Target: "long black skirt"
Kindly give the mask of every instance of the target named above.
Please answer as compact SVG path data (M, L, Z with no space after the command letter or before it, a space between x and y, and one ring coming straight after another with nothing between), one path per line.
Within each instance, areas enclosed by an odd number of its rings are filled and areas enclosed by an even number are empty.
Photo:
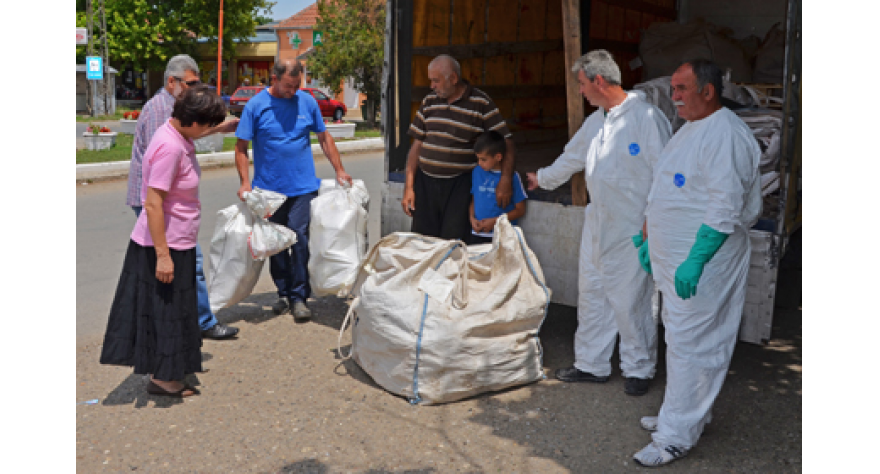
M144 247L130 240L110 313L100 359L101 364L128 366L133 367L136 374L152 374L154 378L165 381L182 380L185 375L202 371L200 348L202 344L201 332L198 322L196 274L196 248L182 251L171 249L170 254L174 267L174 278L170 284L160 283L155 277L157 258L154 247Z

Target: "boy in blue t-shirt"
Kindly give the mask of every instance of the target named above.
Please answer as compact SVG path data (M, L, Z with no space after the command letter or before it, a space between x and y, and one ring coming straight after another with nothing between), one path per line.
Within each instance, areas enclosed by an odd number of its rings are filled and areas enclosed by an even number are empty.
M472 233L471 244L487 243L492 242L495 223L499 215L506 214L511 224L517 224L517 220L525 214L527 196L519 175L514 173L513 197L510 204L504 210L497 205L495 190L501 176L501 163L506 152L506 146L504 137L496 131L489 131L479 136L475 143L474 151L478 159L478 166L472 171L472 184L471 193L473 197L469 209L470 222L472 227Z

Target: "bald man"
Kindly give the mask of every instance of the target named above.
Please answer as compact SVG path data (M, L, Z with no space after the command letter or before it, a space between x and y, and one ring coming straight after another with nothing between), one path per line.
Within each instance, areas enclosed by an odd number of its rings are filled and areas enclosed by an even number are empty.
M472 171L478 162L473 147L477 138L486 131L494 130L506 139L507 149L502 165L502 175L495 191L498 205L504 209L510 202L513 194L512 181L514 166L514 146L511 134L497 107L489 96L462 79L459 63L452 56L442 55L433 59L427 69L433 92L425 97L407 133L414 139L407 160L405 188L402 203L403 211L413 218L411 232L448 239L470 240L471 230L469 212Z
M288 198L269 220L292 229L297 234L297 242L290 248L270 257L270 273L278 291L279 298L272 307L276 315L290 311L297 322L311 319L311 312L305 303L311 293L308 270L309 251L308 246L311 201L317 196L321 181L316 177L309 132L314 132L324 153L334 169L338 183L351 185L352 177L344 170L338 150L332 137L327 131L317 102L309 93L299 90L302 81L303 65L298 61L283 61L275 64L271 77L274 85L257 93L244 107L236 135L235 163L240 177L239 199L244 200L244 193L251 191L252 186L284 194ZM254 179L252 184L249 178L248 145L252 140L253 148Z

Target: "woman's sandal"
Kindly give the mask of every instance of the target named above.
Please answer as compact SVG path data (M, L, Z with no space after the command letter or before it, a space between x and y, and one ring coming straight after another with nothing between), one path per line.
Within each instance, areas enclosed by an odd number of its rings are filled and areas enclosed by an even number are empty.
M182 398L200 394L200 392L195 388L185 384L179 391L168 391L151 381L150 381L146 388L147 392L152 395Z

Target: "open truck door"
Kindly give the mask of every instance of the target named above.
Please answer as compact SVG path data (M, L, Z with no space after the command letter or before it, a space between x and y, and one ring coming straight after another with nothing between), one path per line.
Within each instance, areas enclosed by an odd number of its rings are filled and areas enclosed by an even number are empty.
M406 161L411 142L406 131L423 98L430 92L426 66L437 54L450 54L461 62L463 77L493 98L513 134L516 147L516 168L521 175L551 164L591 111L579 93L575 77L570 73L572 62L588 50L601 48L610 51L622 68L624 89L632 89L637 83L653 79L648 75L663 70L645 66L640 48L651 25L689 24L691 20L710 11L712 21L735 30L767 29L779 22L785 29L784 71L779 81L764 89L774 94L775 114L782 116L778 188L765 203L765 215L751 231L752 251L747 297L739 339L760 345L770 340L780 258L784 255L789 236L800 228L801 6L800 0L768 0L757 10L749 0L732 0L721 10L714 0L658 0L654 2L623 0L584 1L570 0L475 0L467 2L447 0L388 0L386 8L386 35L382 111L386 155L381 217L382 234L410 230L411 220L401 209ZM553 302L577 306L578 250L589 192L581 175L575 175L569 183L554 191L530 192L529 211L520 223L529 244L543 266L548 286L553 289ZM753 84L757 89L768 84Z

